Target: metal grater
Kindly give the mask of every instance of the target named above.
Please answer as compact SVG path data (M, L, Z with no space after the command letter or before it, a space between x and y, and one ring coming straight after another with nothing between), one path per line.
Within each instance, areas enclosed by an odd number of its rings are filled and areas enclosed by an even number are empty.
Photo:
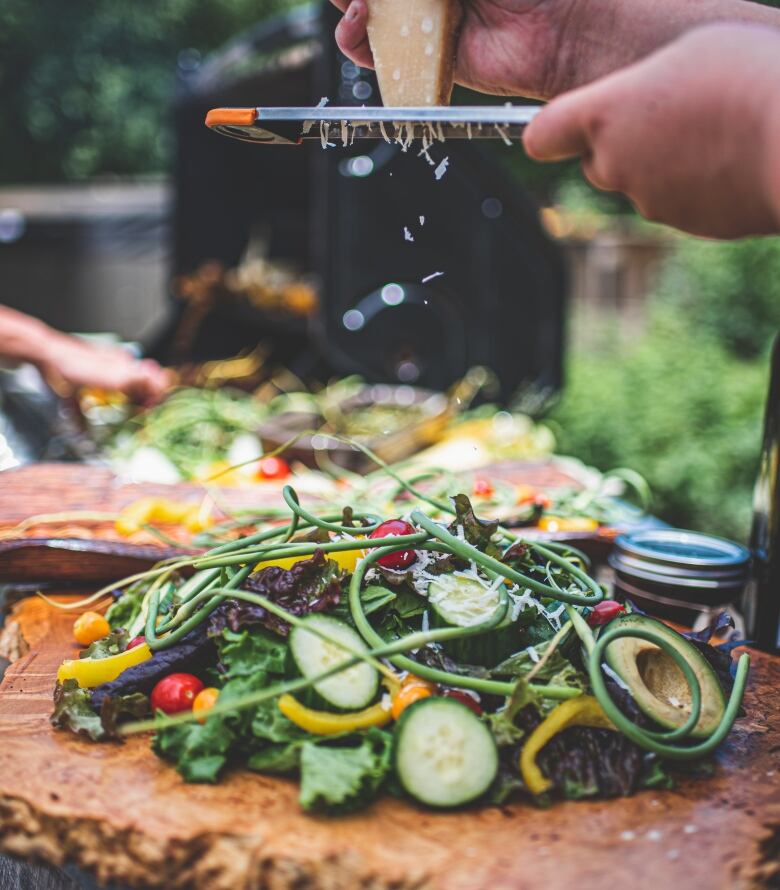
M502 139L509 142L520 137L524 128L540 110L540 106L506 106L421 107L417 108L363 107L354 106L336 107L221 108L208 111L205 124L219 134L259 144L300 144L306 139L339 145L349 145L359 139L379 139L406 144L419 139L425 146L450 139Z

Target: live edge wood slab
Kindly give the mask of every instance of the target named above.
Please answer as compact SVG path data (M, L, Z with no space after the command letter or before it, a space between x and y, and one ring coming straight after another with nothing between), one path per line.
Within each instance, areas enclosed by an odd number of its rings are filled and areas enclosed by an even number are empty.
M780 886L780 660L755 652L745 714L719 752L715 777L700 780L680 779L675 791L649 791L632 798L591 803L565 803L543 811L525 803L449 814L433 813L387 797L352 818L314 818L299 811L296 783L236 770L216 786L185 785L174 771L151 754L148 737L132 739L122 745L89 743L50 728L51 695L58 664L76 652L71 638L72 618L30 597L15 605L0 635L0 655L13 661L0 685L0 851L56 864L74 863L94 873L102 881L140 887L205 890L407 890L590 890L658 890L662 888L759 888ZM51 511L41 493L23 513ZM78 507L106 510L105 495L101 504L84 500ZM76 509L77 496L69 493L60 509ZM0 476L0 519L2 510L4 476Z

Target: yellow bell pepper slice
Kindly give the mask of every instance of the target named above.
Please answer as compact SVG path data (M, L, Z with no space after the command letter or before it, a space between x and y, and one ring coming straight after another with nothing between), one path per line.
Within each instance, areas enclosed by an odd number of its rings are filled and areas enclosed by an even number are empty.
M58 669L57 680L63 682L68 679L76 679L80 688L92 688L115 679L126 670L152 658L152 653L147 643L142 643L119 654L100 659L94 659L90 658L65 660Z
M325 554L326 558L333 560L338 564L341 569L351 574L355 571L358 561L363 558L365 554L362 550L357 549L353 550L339 551ZM308 556L291 557L259 562L255 567L255 571L260 571L261 569L273 566L288 570L297 563L312 558Z
M616 730L594 696L584 695L563 702L554 708L541 724L531 733L522 750L520 758L520 771L524 782L528 790L535 795L542 794L552 786L552 781L545 777L536 761L537 756L544 746L555 736L567 728L573 726L581 726Z
M310 709L304 706L291 695L286 694L279 697L278 706L283 715L300 728L316 735L333 735L384 726L392 719L390 710L380 703L358 712L342 714L338 714Z
M145 497L130 503L122 509L115 524L118 532L126 537L141 530L144 525L156 522L166 524L181 524L193 532L200 531L214 524L209 509L204 509L201 504L183 503L156 497Z

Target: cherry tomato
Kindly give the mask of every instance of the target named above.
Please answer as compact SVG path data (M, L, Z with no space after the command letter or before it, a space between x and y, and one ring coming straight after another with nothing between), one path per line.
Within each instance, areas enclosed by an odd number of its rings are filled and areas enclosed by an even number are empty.
M269 480L279 480L286 479L290 474L290 468L286 461L278 457L269 457L259 460L257 471L257 476L262 479Z
M169 675L158 682L151 693L151 705L153 713L160 710L168 715L191 710L196 696L204 689L204 685L198 678L191 674L181 673L175 673Z
M405 709L415 702L424 698L431 697L434 691L431 687L431 685L423 682L417 683L402 686L393 698L391 712L394 720L398 720Z
M475 698L464 691L459 689L449 688L444 690L439 694L444 697L456 700L464 704L479 717L483 712L481 705Z
M400 519L393 519L383 523L369 535L369 538L374 539L403 535L415 534L417 530L409 523ZM395 553L389 554L377 560L378 564L389 569L403 569L414 563L417 557L415 550L401 550Z
M211 710L218 700L220 692L217 688L212 687L208 687L201 690L196 696L193 702L192 707L193 712L198 713L205 713ZM198 720L201 724L205 723L205 718Z
M99 613L92 611L88 611L79 616L74 623L73 632L76 642L83 646L88 646L98 640L108 635L110 631L110 626L104 616Z
M625 607L621 604L614 600L604 600L596 605L591 613L587 616L587 622L589 626L594 627L601 626L609 622L618 615L625 612Z
M478 478L474 480L473 493L475 496L486 497L491 497L494 493L494 488L492 484L489 480L482 478Z
M144 643L145 641L145 635L139 635L130 640L127 646L127 650L132 649Z

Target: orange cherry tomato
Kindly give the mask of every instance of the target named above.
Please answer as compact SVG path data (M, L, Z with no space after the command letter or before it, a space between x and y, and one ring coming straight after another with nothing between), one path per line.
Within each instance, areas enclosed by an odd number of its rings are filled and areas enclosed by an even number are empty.
M74 623L73 632L76 642L83 646L88 646L100 639L108 635L110 631L110 625L102 614L92 611L88 611L79 616Z
M401 681L400 688L393 698L391 712L394 720L398 720L405 709L418 700L432 696L436 691L437 686L413 675L409 675Z
M205 713L211 710L214 706L219 698L220 692L217 688L211 687L207 687L199 692L196 696L193 702L192 709L194 713ZM205 717L197 721L202 724L205 723Z

